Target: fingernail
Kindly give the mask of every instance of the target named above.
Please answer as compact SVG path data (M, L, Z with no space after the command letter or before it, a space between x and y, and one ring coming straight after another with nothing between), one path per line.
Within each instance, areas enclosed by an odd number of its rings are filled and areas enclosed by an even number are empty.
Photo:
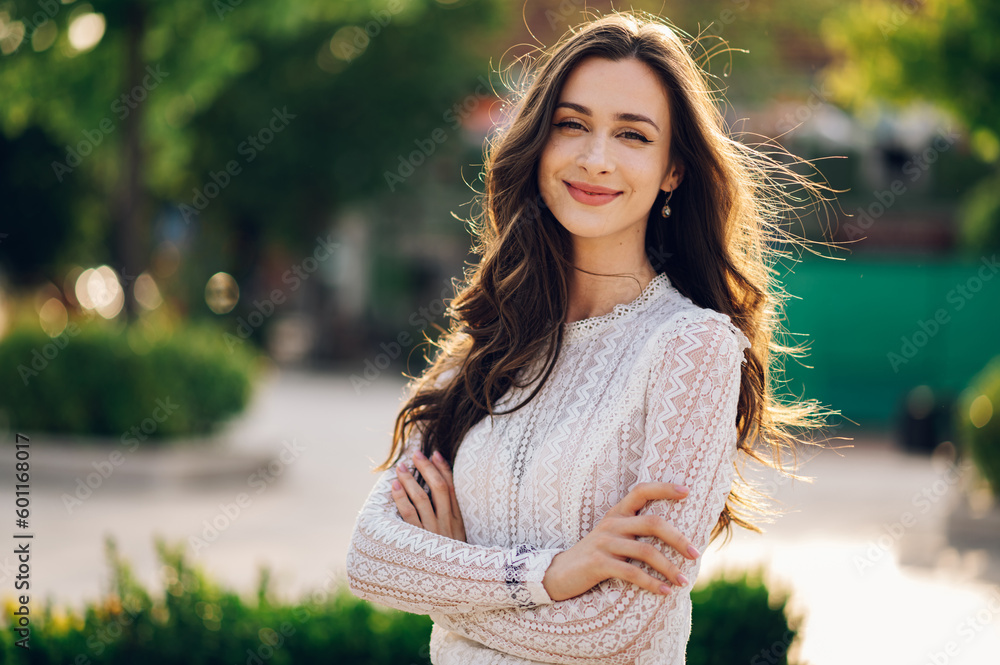
M420 450L416 450L414 454L414 457L421 460L427 459L424 455Z
M439 461L443 461L443 457L440 453L439 451L435 450L432 456L435 460Z
M687 585L688 581L686 577L682 575L678 575L677 578L678 583L682 585Z
M671 590L669 586L665 584L662 584L660 588L660 593L665 594L669 594Z
M686 493L689 492L689 488L683 485L678 485L674 488L678 491L682 493Z
M689 554L693 557L697 557L701 555L700 554L697 549L696 550L693 546L689 545L687 550Z
M392 483L392 488L397 491L402 489L402 487L401 483L397 480L393 480Z
M398 473L408 473L408 470L403 462L401 462L395 466Z

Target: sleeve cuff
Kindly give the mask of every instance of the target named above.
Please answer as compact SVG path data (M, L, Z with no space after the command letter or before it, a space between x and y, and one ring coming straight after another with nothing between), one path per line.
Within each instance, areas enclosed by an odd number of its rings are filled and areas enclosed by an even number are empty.
M550 604L554 602L545 589L542 581L553 557L563 550L555 549L535 550L523 545L517 548L518 553L514 560L513 570L509 570L507 579L512 591L513 597L526 607L531 607Z

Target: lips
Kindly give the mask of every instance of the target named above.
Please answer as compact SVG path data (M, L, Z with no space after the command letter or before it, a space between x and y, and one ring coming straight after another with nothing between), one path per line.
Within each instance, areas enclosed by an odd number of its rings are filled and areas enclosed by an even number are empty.
M608 188L580 182L563 181L571 197L577 201L589 205L603 205L612 201L619 196L622 192Z

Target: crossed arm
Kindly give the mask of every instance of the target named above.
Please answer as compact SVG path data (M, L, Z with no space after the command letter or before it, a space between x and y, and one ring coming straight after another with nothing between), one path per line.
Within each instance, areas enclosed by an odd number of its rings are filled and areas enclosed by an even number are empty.
M456 500L448 504L450 512L430 516L419 504L428 497L407 475L387 470L379 480L358 521L348 560L350 583L356 594L406 611L431 614L439 625L500 651L535 660L570 663L634 663L646 650L683 649L689 629L689 580L694 581L699 566L694 556L684 555L686 542L703 551L728 495L732 480L736 433L736 406L745 338L727 321L711 317L688 323L661 344L648 383L645 430L646 444L638 486L629 494L633 502L604 516L592 533L567 550L534 550L525 545L508 550L469 545L457 539L465 534ZM635 500L663 480L689 487L687 494L645 502ZM451 479L443 460L416 460L431 485L432 467L448 485ZM664 577L681 585L664 594L660 589ZM404 462L412 464L416 441L404 453ZM568 589L565 580L575 581L583 589ZM444 498L435 497L434 506L445 506ZM393 491L393 479L402 483Z

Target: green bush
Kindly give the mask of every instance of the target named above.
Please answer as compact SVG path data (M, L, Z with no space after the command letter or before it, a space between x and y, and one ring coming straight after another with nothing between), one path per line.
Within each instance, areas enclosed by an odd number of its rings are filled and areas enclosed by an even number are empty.
M112 572L112 590L102 602L88 605L81 614L56 613L50 606L31 610L30 651L16 646L17 634L9 623L14 609L8 598L0 631L0 662L21 665L216 665L319 663L390 665L428 663L430 622L429 617L384 610L353 597L342 582L329 590L316 591L302 604L284 604L273 600L268 571L263 571L253 605L210 582L201 571L191 568L183 558L184 545L172 547L157 543L165 589L155 598L136 582L127 564L118 557L113 541L107 542Z
M763 570L743 572L736 578L718 577L692 590L692 630L687 652L687 662L700 665L730 665L735 662L749 665L788 665L788 653L798 633L799 618L789 618L786 611L787 593L783 591L769 591L763 580Z
M315 591L300 603L275 602L267 569L262 572L253 604L217 586L185 561L183 544L170 547L157 541L164 589L154 598L136 580L110 539L106 545L111 569L111 591L101 602L88 604L80 614L56 612L49 603L37 609L31 605L30 651L14 646L18 638L11 621L15 607L8 596L0 624L0 662L21 665L194 665L224 663L231 665L278 665L327 662L370 665L429 662L429 617L384 609L354 597L342 580ZM732 580L719 578L693 590L693 626L686 662L701 665L744 663L748 665L785 665L787 650L797 632L786 623L783 598L776 602L756 573Z
M996 356L979 374L974 377L958 399L956 419L958 424L959 439L964 453L969 455L982 475L990 485L994 496L1000 497L1000 414L996 413L1000 406L1000 356Z
M14 430L119 437L135 428L141 428L141 436L155 438L206 433L245 407L250 397L254 358L242 345L229 349L220 330L210 327L187 327L149 339L149 326L120 327L91 323L80 325L73 323L55 340L37 330L17 329L0 341L0 369L6 379L0 383L0 406Z

